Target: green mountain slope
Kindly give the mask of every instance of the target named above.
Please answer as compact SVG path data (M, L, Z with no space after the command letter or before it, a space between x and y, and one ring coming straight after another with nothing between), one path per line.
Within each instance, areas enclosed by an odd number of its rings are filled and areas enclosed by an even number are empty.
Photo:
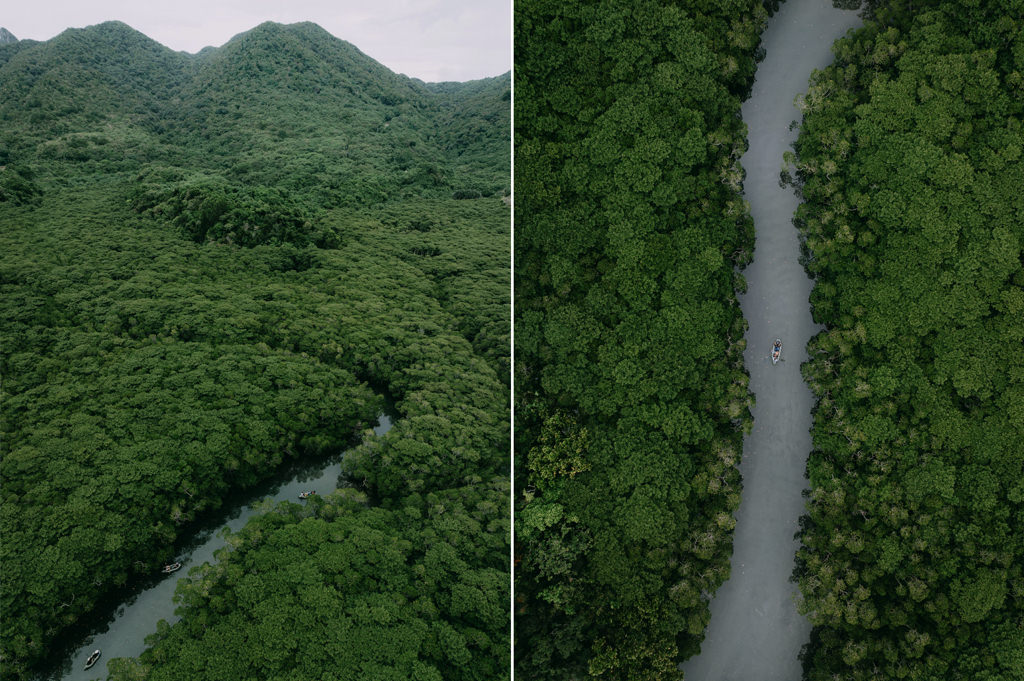
M299 190L314 183L328 188L326 195L336 203L367 203L435 188L439 195L452 192L436 147L431 142L437 105L416 82L388 71L347 43L308 23L288 26L264 24L197 59L195 76L182 90L175 105L167 110L166 119L172 122L170 139L195 153L196 161L212 152L217 160L228 158L231 163L211 167L239 181L286 185Z
M19 41L16 37L5 28L0 27L0 66L21 50L31 45L35 41L25 40Z
M84 618L104 616L93 607L173 556L175 542L227 494L271 477L284 461L341 449L379 409L381 390L395 399L401 416L392 432L351 456L346 472L368 495L354 505L340 500L337 513L362 519L359 509L423 507L417 495L447 494L476 518L507 517L509 212L499 193L508 185L509 157L493 143L510 137L501 88L492 82L460 86L475 94L461 99L396 74L312 24L263 25L196 56L173 52L117 21L63 33L48 42L19 41L0 47L0 346L2 346L0 673L4 678L26 678L63 633ZM486 616L484 638L474 635L455 657L473 670L509 658L501 612ZM487 519L471 570L507 574L507 530ZM374 598L408 597L408 584L382 584ZM459 624L460 610L450 610L445 626L483 631L479 622ZM436 541L456 551L469 546L456 531ZM463 116L476 122L471 134L447 135ZM480 199L454 198L458 189L476 181ZM395 524L366 514L374 533ZM394 668L417 662L405 655ZM437 667L437 651L423 653Z
M438 143L446 151L454 154L457 165L453 170L460 183L457 189L469 194L492 193L494 186L508 187L508 178L494 173L493 158L501 158L510 164L511 150L508 138L496 133L509 127L511 120L511 75L506 75L467 83L449 83L427 84L429 90L448 96L438 130Z
M100 133L115 125L143 126L159 108L159 100L168 98L182 85L191 61L187 55L173 52L120 22L110 22L83 29L70 29L49 41L28 45L9 58L0 69L0 116L5 121L3 141L23 156L52 153L52 144L61 139L73 140L89 133Z
M271 184L310 194L321 204L360 205L425 194L442 197L469 185L488 196L508 186L498 167L508 164L508 136L492 132L508 120L507 76L456 87L473 94L462 99L391 71L314 24L263 24L217 48L190 55L173 52L117 21L81 29L70 29L51 41L34 44L13 54L0 69L0 116L7 123L1 141L20 161L37 156L65 161L104 161L115 166L129 150L134 158L209 170L236 182Z

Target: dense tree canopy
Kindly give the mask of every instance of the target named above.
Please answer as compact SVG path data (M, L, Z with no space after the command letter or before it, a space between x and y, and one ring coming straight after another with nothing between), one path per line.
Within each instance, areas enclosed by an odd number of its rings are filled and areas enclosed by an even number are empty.
M231 536L216 565L204 565L179 584L177 598L181 604L182 624L160 628L141 660L117 660L111 664L113 680L197 680L298 678L392 680L396 679L485 681L508 677L508 536L508 480L486 486L478 482L452 491L405 497L397 509L368 508L348 489L304 506L287 502L250 522L240 533Z
M696 652L708 619L708 598L728 575L733 517L741 493L737 464L750 401L742 358L744 324L733 293L742 283L734 268L747 262L752 244L752 225L739 192L743 175L737 160L747 145L738 107L750 88L766 8L756 1L598 3L531 0L516 3L516 437L518 490L516 532L516 672L527 678L681 678L676 663Z
M388 537L410 561L407 574L369 594L370 583L354 581L367 604L416 600L435 533L448 532L440 549L468 582L443 583L450 565L427 566L439 594L423 594L439 608L402 625L425 641L419 655L396 657L396 669L447 676L446 654L462 659L461 636L479 679L508 659L507 620L507 528L494 521L507 495L509 324L509 211L500 194L508 185L508 154L494 140L508 137L508 77L432 87L394 74L314 25L263 25L219 48L192 56L171 52L120 23L65 32L48 43L10 43L0 50L0 297L3 388L0 486L2 677L25 678L65 628L91 614L96 603L158 568L205 510L218 507L224 495L267 479L288 459L339 451L380 411L383 392L395 399L400 418L391 432L360 447L345 462L346 479L378 507L367 510L347 497L319 520L352 517L338 535ZM318 570L267 521L261 575L278 585L294 570ZM221 645L196 634L203 606L186 598L185 619L161 645L161 656ZM446 527L446 516L407 528L399 521L417 509L426 519L449 500L460 527ZM470 616L460 598L487 608ZM465 190L480 198L457 201L452 194ZM223 599L237 584L220 582ZM353 601L346 616L362 617Z
M818 278L812 296L815 319L827 327L809 343L811 359L803 371L818 397L808 471L812 487L796 573L815 632L805 654L806 678L815 681L839 679L949 679L1003 681L1024 678L1024 320L1024 132L1024 9L1019 2L969 2L873 3L867 26L836 43L834 64L811 79L795 161L804 201L798 212L808 270Z

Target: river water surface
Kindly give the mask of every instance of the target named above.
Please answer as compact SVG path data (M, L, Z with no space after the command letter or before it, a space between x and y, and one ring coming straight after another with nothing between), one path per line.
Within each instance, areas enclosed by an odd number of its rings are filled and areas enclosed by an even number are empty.
M798 236L791 219L799 202L791 189L778 186L783 155L798 134L788 128L801 114L793 104L797 95L806 91L811 70L825 68L832 60L830 49L835 40L862 23L855 12L835 9L830 0L786 0L770 21L761 39L767 56L759 66L751 96L741 109L748 131L749 147L741 162L747 173L744 188L756 229L754 259L744 272L749 291L739 299L749 325L745 362L751 376L750 388L756 397L753 431L745 440L740 468L743 478L742 501L737 513L730 578L718 591L710 604L711 619L700 653L682 665L687 681L796 681L802 677L798 654L809 637L810 623L796 612L796 586L788 581L793 571L799 518L804 511L805 465L811 446L810 432L813 395L800 377L800 364L806 360L806 342L821 328L812 323L808 301L812 283L798 262ZM783 339L783 361L773 366L768 356L775 337Z
M264 511L265 501L275 503L286 500L300 503L298 493L309 490L321 495L337 490L344 452L312 463L299 461L288 467L273 480L248 491L234 503L234 509L220 511L216 520L197 532L190 542L183 546L175 561L183 563L178 572L158 577L155 584L139 592L117 608L113 616L104 623L94 623L94 632L85 636L68 635L75 640L66 642L59 667L40 677L49 681L82 681L107 678L106 662L117 657L138 657L146 649L145 638L155 633L158 621L162 619L172 624L180 619L173 613L177 606L172 600L178 580L187 575L190 567L215 562L213 553L227 544L220 529L227 527L233 532L240 530L253 515ZM380 414L373 431L378 437L391 429L393 411L389 406L388 413ZM91 670L84 670L85 661L94 649L100 649L103 655Z

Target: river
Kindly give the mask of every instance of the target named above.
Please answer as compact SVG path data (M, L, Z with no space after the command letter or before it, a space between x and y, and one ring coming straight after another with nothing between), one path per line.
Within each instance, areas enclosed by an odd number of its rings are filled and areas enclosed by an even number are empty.
M699 654L681 665L687 681L797 681L803 676L798 654L809 638L810 623L796 611L796 586L789 581L794 565L799 517L804 513L805 465L811 446L810 430L813 396L799 374L809 338L820 329L811 319L809 300L812 283L798 262L799 244L792 218L799 202L792 189L778 186L783 155L798 134L788 126L801 115L793 103L797 95L806 91L811 70L825 68L832 60L830 49L835 40L862 23L856 12L834 9L830 0L786 0L769 22L761 38L767 55L757 71L752 94L741 110L748 129L749 149L740 161L746 170L744 193L750 204L756 232L753 260L744 273L749 288L739 301L749 325L745 361L751 376L750 389L756 395L753 430L745 440L740 468L743 478L742 500L737 513L730 577L712 599L710 623ZM783 361L774 366L768 357L776 337L783 339Z
M314 462L298 461L287 467L272 480L246 492L235 501L231 510L220 509L215 520L198 529L188 543L184 545L175 560L182 563L181 570L166 576L155 576L149 585L131 596L103 621L89 623L93 631L85 635L72 633L66 634L63 647L57 642L55 657L61 661L59 666L41 675L37 681L81 681L106 678L106 662L117 657L138 657L146 649L145 638L156 632L157 622L162 619L173 625L179 618L173 613L177 606L172 600L178 580L187 575L189 568L215 561L213 553L227 544L220 529L227 527L233 532L240 530L252 515L262 512L267 499L272 503L288 500L299 503L298 493L310 490L322 495L337 490L343 452ZM379 437L390 430L394 413L389 404L388 411L379 415L373 433ZM98 663L90 670L84 670L85 661L94 649L101 649L102 655ZM96 611L103 611L102 604ZM81 633L81 626L74 630Z

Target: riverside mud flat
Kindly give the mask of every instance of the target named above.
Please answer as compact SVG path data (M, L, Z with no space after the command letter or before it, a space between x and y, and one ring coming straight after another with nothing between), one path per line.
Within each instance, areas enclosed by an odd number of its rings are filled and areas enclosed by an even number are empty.
M831 44L861 22L856 12L835 9L829 0L787 0L769 23L762 37L767 56L758 69L751 97L741 108L749 133L749 147L741 162L747 173L743 192L750 204L756 232L753 261L744 272L749 292L739 299L749 326L745 358L756 400L753 431L744 441L742 501L737 513L730 579L721 587L711 603L711 621L699 654L682 665L687 681L794 681L801 678L799 651L808 640L811 624L796 612L796 586L789 581L793 570L799 517L804 513L805 465L811 446L810 430L813 396L799 374L808 339L820 329L812 321L808 299L813 284L799 263L799 241L791 220L799 202L792 189L778 186L784 152L790 148L798 133L788 127L801 116L793 101L807 89L810 73L831 63ZM784 340L783 360L773 366L769 356L775 337Z

